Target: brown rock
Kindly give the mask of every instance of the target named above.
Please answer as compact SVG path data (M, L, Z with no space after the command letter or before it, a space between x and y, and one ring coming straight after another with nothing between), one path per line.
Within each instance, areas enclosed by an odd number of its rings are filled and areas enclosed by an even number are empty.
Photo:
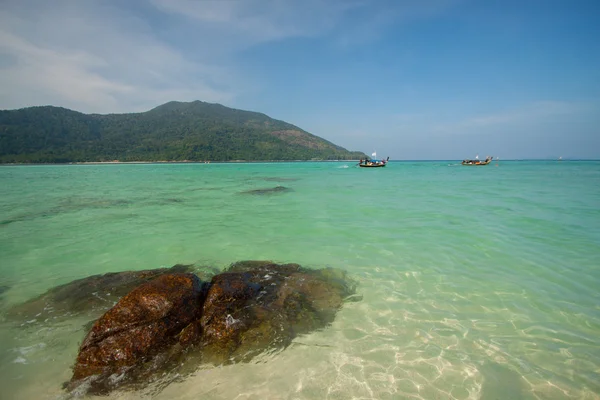
M94 325L82 343L76 362L70 386L76 386L82 379L95 375L93 389L100 391L111 389L107 378L112 374L120 374L149 359L177 341L177 336L183 328L200 318L204 294L201 282L197 276L192 274L170 274L161 276L136 288L120 300L117 305L103 315Z
M250 281L251 275L247 273L237 272L228 272L217 275L212 279L203 308L201 323L203 331L203 344L213 344L218 343L219 347L235 347L235 343L232 343L236 338L240 330L247 329L248 325L252 323L252 314L248 312L243 312L248 302L258 295L261 286Z
M72 389L83 381L89 381L91 392L102 393L123 385L138 387L151 380L190 373L201 363L217 364L248 361L261 353L279 351L289 345L297 335L323 328L332 322L335 314L347 297L354 293L354 287L343 271L333 269L311 270L294 263L279 265L269 261L242 261L231 265L227 271L212 277L210 284L203 284L196 276L189 274L168 274L139 286L123 298L96 322L81 346L71 382L68 387Z

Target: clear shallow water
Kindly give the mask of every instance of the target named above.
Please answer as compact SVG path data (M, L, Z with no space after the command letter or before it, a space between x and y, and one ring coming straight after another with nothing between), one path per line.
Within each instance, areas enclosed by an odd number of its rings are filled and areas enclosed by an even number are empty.
M346 304L330 328L297 338L291 347L252 363L216 368L201 368L192 376L167 386L152 385L146 391L113 393L109 398L136 399L145 396L160 399L370 399L420 398L425 399L600 399L600 162L502 162L484 167L465 167L449 162L395 162L382 169L360 169L349 163L82 165L76 166L8 166L0 168L0 310L5 310L56 285L98 273L155 268L186 262L221 267L242 259L268 259L316 268L330 266L346 269L358 282L362 301ZM4 398L62 398L61 384L68 379L87 320L82 316L57 323L0 323L0 383ZM268 195L249 195L241 192L283 186L292 190Z

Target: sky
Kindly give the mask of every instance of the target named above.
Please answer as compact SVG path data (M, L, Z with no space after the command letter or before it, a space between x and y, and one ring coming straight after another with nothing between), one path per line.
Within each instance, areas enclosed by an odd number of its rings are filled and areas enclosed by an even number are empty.
M146 111L166 102L200 100L263 113L290 123L348 149L400 160L435 159L460 159L491 155L505 159L542 158L600 158L600 1L596 0L247 0L0 0L0 110L40 105L56 105L87 113L117 113Z

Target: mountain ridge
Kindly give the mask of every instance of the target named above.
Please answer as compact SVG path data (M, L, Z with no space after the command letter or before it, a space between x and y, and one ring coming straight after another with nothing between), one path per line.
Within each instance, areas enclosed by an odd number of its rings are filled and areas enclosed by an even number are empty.
M62 107L52 106L37 106L11 110L0 110L0 163L48 163L121 161L125 162L146 161L262 161L358 159L366 155L361 152L353 152L284 121L274 119L263 113L230 108L220 104L196 100L192 102L170 101L141 113L88 114Z

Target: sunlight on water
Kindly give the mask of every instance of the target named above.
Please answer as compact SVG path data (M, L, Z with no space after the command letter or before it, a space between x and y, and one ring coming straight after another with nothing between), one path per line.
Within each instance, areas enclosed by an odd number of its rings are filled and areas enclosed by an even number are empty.
M216 367L201 366L184 380L171 375L139 392L114 392L108 398L207 399L400 399L600 399L600 162L501 162L499 166L464 168L451 162L392 162L387 168L361 169L350 163L215 164L0 167L0 308L5 311L58 285L98 273L165 267L185 263L223 268L236 260L268 259L316 268L330 266L345 269L358 283L359 301L347 302L329 328L296 338L288 349L260 357L251 363ZM61 384L69 379L79 345L96 314L83 313L45 320L4 318L0 326L0 382L5 398L67 398Z

